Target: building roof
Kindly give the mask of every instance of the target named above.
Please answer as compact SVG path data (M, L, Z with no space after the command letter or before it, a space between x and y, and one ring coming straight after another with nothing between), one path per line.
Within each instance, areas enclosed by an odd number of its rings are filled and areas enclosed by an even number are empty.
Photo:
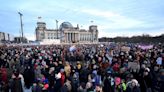
M44 22L37 22L37 24L47 24Z
M54 29L48 29L45 31L57 31Z
M59 28L60 30L65 29L73 28L72 24L69 22L63 22L60 26Z
M80 29L80 32L88 32L84 29Z

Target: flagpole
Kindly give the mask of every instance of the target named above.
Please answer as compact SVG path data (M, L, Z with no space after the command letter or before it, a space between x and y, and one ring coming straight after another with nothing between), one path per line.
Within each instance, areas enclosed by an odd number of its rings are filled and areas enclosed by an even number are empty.
M58 20L56 20L56 24L57 34L57 40L58 38Z

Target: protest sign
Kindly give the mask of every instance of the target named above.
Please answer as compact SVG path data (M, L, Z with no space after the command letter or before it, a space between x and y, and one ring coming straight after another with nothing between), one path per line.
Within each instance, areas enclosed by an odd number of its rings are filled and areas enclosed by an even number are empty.
M26 48L27 51L30 51L32 49L30 48Z
M162 58L160 57L158 57L156 61L158 65L162 65Z
M128 62L128 69L137 70L140 68L138 63L134 62Z
M76 50L76 49L75 45L74 45L70 47L69 50L71 52Z
M130 47L123 46L122 48L121 46L121 51L128 52L130 51Z
M138 45L138 47L144 50L151 49L153 48L153 45Z

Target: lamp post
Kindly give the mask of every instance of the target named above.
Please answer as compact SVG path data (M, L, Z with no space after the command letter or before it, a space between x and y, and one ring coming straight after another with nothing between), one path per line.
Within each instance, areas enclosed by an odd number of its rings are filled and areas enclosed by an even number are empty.
M18 13L20 16L20 23L21 27L22 39L21 38L23 44L23 27L22 18L23 14L19 12Z
M57 34L57 40L58 38L58 20L56 20L56 24Z

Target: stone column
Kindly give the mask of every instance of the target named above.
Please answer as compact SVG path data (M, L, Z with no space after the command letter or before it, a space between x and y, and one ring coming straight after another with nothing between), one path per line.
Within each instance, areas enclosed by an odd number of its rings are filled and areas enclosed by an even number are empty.
M64 33L64 42L66 42L66 33Z
M82 41L80 39L80 33L78 33L78 41Z
M86 42L86 34L84 34L84 38Z
M67 32L67 43L69 40L69 34Z
M75 36L75 32L74 35L74 42L76 40Z
M78 33L76 33L76 41L78 41Z
M71 41L75 40L73 38L73 33L71 33L72 35L72 40Z
M69 32L70 36L69 35L70 40L69 40L71 43L71 32L70 34Z
M70 33L70 43L71 41L71 37L72 33Z
M70 42L72 42L72 33L70 33Z
M69 37L68 33L67 32L67 43L69 40L68 36Z
M72 33L72 41L74 41L74 33Z
M90 33L89 35L89 42L91 40Z
M68 41L68 37L69 37L67 32L66 36L67 34L67 43Z
M68 40L70 43L70 37L71 37L70 33L68 33Z
M66 36L64 36L65 38L65 42L67 42L67 33L63 34Z
M87 35L87 42L89 38L88 35L87 33Z
M74 33L75 41L74 39L75 43L77 39L76 38L76 33Z
M78 33L76 33L76 41L79 41L78 37Z

